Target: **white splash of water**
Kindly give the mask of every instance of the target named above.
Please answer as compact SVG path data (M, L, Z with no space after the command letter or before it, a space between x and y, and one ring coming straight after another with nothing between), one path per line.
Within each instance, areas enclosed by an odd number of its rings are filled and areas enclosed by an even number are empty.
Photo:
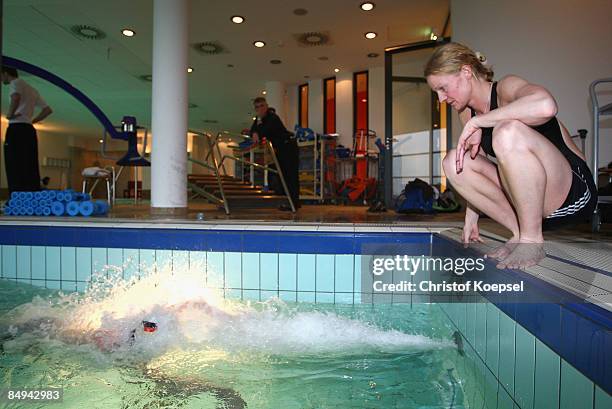
M253 305L224 299L218 291L205 287L200 269L196 267L173 272L166 268L129 281L115 277L96 281L84 295L64 295L52 300L37 299L19 307L9 315L11 323L15 325L34 323L35 328L24 326L22 331L35 330L48 336L72 343L96 345L100 350L129 353L136 351L151 356L159 355L171 349L199 346L203 348L231 353L254 352L272 355L305 355L327 353L397 352L407 350L440 348L452 345L447 341L437 341L424 336L407 334L397 330L383 329L372 324L331 313L318 311L300 312L279 300ZM156 322L157 330L151 334L143 331L142 320Z

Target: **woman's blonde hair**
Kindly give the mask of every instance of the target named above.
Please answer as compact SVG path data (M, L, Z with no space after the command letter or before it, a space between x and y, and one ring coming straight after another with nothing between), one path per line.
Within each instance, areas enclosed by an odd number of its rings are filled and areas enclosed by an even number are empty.
M488 81L492 81L494 74L493 70L487 65L485 65L486 57L461 44L451 42L437 48L425 66L424 73L425 77L438 74L453 74L459 72L464 65L469 65L472 69L473 74L478 78Z

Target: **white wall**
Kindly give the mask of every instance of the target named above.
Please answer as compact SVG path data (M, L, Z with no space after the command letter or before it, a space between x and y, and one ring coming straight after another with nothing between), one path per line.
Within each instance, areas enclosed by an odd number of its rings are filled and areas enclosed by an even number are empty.
M593 80L604 77L612 77L612 54L610 42L612 38L612 25L609 20L612 15L612 4L610 0L543 0L535 1L525 0L503 1L477 0L451 0L451 14L453 29L452 38L484 53L494 69L497 80L508 73L517 74L534 83L540 84L549 89L556 99L559 107L558 117L573 135L580 128L587 128L592 136L592 125L588 87ZM601 132L600 165L612 161L612 119L602 122L605 127ZM456 117L453 125L455 141L461 128ZM588 137L587 155L590 164L591 151L590 144L592 139ZM612 100L612 92L606 95L608 103Z
M315 132L322 134L324 130L323 123L323 79L315 79L308 82L308 127Z
M287 121L285 124L288 130L292 131L297 123L298 117L298 85L291 85L287 87Z
M340 135L338 143L350 148L352 147L353 135L352 137L353 129L353 72L341 72L336 75L336 130Z

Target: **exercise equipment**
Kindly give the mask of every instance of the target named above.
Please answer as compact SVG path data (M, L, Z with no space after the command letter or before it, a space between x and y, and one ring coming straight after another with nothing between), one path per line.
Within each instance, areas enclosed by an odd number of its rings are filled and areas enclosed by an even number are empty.
M13 192L9 201L4 204L3 211L4 215L9 216L48 216L52 214L56 216L76 216L81 215L85 216L98 215L103 215L108 213L109 205L106 201L100 200L92 201L90 195L77 192L71 189L60 191L18 192ZM46 199L35 200L34 197L51 197L50 193L53 193L54 200ZM29 200L24 198L33 197ZM48 193L43 196L44 192Z

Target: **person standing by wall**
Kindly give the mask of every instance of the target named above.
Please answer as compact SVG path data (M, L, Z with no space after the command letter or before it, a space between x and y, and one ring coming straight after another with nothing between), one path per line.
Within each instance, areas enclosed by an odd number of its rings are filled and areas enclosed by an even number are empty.
M40 191L40 178L38 156L37 135L33 124L40 122L49 116L53 111L42 98L37 90L20 78L16 69L2 66L2 80L4 84L9 86L10 103L6 117L9 121L4 144L5 164L9 193L16 191ZM33 118L34 111L36 107L41 108L40 114Z

